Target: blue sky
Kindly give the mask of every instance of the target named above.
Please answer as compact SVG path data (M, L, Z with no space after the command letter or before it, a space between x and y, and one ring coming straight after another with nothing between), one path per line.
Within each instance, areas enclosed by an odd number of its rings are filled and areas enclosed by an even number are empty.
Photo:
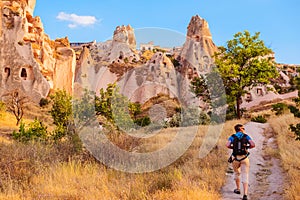
M179 46L183 44L189 22L192 16L197 14L208 22L212 34L213 40L217 46L224 46L228 40L232 39L234 34L248 29L253 34L260 31L260 36L267 46L275 52L276 61L280 63L295 64L300 64L300 21L300 0L172 0L141 0L137 1L133 0L106 0L102 1L96 0L87 0L83 1L77 0L37 0L35 9L34 16L40 16L46 33L53 39L67 36L71 42L85 42L95 40L98 42L105 41L111 38L116 26L130 24L135 30L136 37L138 42L147 42L152 40L155 44L163 46Z

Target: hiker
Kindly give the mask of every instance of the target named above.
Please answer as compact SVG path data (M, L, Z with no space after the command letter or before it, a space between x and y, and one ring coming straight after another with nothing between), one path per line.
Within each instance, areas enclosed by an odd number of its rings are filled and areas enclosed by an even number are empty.
M250 165L248 157L250 153L248 151L249 148L254 148L255 144L251 138L251 137L246 134L244 126L242 124L238 124L234 126L236 133L230 136L226 144L227 148L233 149L233 151L228 161L232 164L235 175L236 189L234 189L234 193L238 194L242 193L240 191L240 182L242 182L244 191L243 200L247 200L248 190L249 169Z

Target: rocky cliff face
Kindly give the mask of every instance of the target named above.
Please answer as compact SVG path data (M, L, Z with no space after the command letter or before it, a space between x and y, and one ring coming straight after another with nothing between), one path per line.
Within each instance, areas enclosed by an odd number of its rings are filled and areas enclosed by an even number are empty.
M136 44L133 29L129 26L118 26L114 32L113 39L103 43L99 43L85 47L83 49L77 63L75 83L79 92L81 87L88 88L98 93L101 88L106 88L109 83L117 83L121 93L129 98L133 102L137 102L144 103L151 98L161 94L166 94L172 98L175 97L186 103L196 100L190 92L188 83L182 75L176 71L171 61L164 53L160 52L155 53L147 62L142 62L136 49L135 48Z
M180 55L180 61L182 65L181 72L186 75L189 79L200 74L209 72L210 68L213 63L212 56L217 50L217 46L213 43L212 38L207 21L206 21L197 15L192 17L190 22L187 28L187 36Z
M0 4L0 84L0 97L11 90L16 89L22 90L33 100L37 102L43 97L46 97L51 89L65 89L70 93L72 90L72 85L74 81L75 61L75 53L70 47L67 38L53 41L44 33L43 25L39 17L33 17L32 15L35 5L35 0L18 0L14 1L1 1Z
M139 55L136 49L136 42L133 28L130 25L126 26L122 25L117 27L114 32L113 39L105 42L101 43L92 44L84 46L82 51L77 62L76 71L76 76L75 81L77 85L83 84L84 87L88 87L92 89L97 92L99 92L100 88L106 88L107 84L116 82L129 68L132 68L138 65L136 63L140 60ZM84 78L88 76L88 80Z

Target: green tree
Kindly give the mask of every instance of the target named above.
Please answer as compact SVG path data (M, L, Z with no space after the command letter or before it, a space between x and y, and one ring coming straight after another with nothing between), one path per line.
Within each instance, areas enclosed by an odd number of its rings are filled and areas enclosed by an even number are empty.
M141 104L136 102L136 103L129 102L129 106L128 104L129 108L130 114L133 119L136 120L138 115L142 113Z
M115 84L108 84L106 90L100 88L100 96L95 96L95 110L97 115L102 115L108 120L115 125L124 130L128 130L132 128L136 128L142 124L144 126L149 124L150 118L145 117L140 119L139 120L138 115L142 113L141 106L139 103L134 103L130 102L128 98L124 95L120 94L119 89Z
M105 117L108 120L112 122L113 122L112 112L112 108L111 106L112 102L112 98L114 90L115 90L116 84L108 84L106 89L105 91L102 87L100 90L100 96L95 96L95 110L97 115L101 115Z
M205 76L203 75L198 76L200 77L194 77L191 82L190 89L196 96L197 97L201 97L201 99L205 102L210 102L210 96L207 84L206 85Z
M96 115L95 108L95 100L94 102L95 97L95 93L86 89L85 88L83 95L78 98L74 98L73 101L73 115L74 119L76 122L76 126L79 128L91 122L91 120L95 120Z
M55 140L58 140L62 138L67 135L69 126L71 125L72 109L72 97L64 90L59 90L49 97L52 99L53 103L52 109L50 111L52 117L55 125L56 125L56 129L54 131L54 135L53 135Z
M241 116L240 105L241 101L241 97L252 87L258 85L265 85L269 83L271 78L274 78L278 76L278 73L276 69L275 64L270 56L273 53L271 49L267 48L264 43L259 37L260 33L256 32L252 37L248 31L243 32L239 32L235 34L233 39L228 41L226 47L219 47L219 52L215 54L215 61L216 67L222 78L225 89L228 96L227 101L231 99L236 105L236 113L238 118L242 117Z

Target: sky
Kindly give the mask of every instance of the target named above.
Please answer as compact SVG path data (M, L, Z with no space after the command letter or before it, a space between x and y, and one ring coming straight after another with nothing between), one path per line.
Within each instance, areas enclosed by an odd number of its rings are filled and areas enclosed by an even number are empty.
M57 38L68 37L71 42L87 42L95 40L98 42L103 42L112 38L114 30L117 26L130 24L134 28L136 37L137 43L146 43L152 40L155 45L166 47L180 46L184 43L188 25L192 16L197 15L203 18L208 22L214 43L218 46L225 46L227 41L233 39L233 35L238 32L242 32L247 29L253 36L255 32L260 32L260 38L264 41L266 46L272 49L275 53L276 62L288 64L300 64L300 1L298 0L147 0L101 0L50 0L36 0L36 5L33 16L40 16L46 33L53 40Z

